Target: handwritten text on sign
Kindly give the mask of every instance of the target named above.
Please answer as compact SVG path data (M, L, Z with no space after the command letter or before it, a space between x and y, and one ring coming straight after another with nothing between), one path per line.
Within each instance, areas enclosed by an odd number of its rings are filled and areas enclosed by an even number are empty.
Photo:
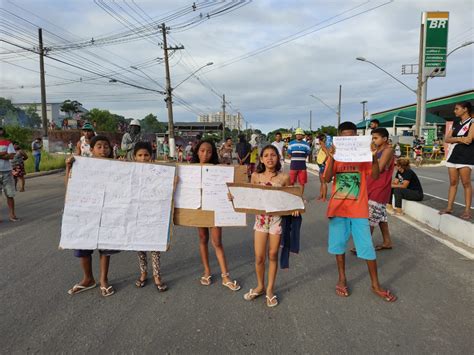
M371 162L372 160L371 144L372 138L371 136L340 136L334 137L334 141L333 143L336 149L334 157L335 160L341 162Z

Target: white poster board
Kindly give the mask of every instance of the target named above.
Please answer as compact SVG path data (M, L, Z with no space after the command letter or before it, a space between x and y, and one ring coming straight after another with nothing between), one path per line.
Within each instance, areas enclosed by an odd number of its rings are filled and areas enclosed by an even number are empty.
M80 157L75 157L71 175L67 188L61 231L60 249L100 249L123 250L152 251L167 251L170 237L170 227L172 215L172 204L175 167L162 165Z
M294 211L304 212L305 208L303 199L301 195L301 190L297 187L280 187L258 186L250 184L228 184L229 191L233 198L232 200L234 209L238 211L245 211L249 213L264 214L287 215Z
M246 226L246 214L235 212L233 208L232 203L228 198L228 191L226 183L234 181L234 172L235 170L233 166L212 165L178 165L178 182L175 197L175 208L181 208L208 211L214 212L214 222L215 226Z
M333 143L336 149L335 150L334 160L341 162L372 162L372 156L371 148L372 136L338 136L333 138Z

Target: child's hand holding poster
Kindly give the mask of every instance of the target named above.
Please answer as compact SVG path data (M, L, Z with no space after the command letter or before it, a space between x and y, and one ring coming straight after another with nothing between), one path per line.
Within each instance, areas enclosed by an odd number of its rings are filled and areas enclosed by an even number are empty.
M334 144L335 148L334 160L341 162L372 162L372 153L371 148L372 136L339 136L334 138Z

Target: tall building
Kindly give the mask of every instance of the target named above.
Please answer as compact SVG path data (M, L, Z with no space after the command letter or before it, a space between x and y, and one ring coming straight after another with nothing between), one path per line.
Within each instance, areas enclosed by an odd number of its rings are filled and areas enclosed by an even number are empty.
M242 128L243 116L239 113L235 114L227 113L226 111L225 120L225 127L231 130L241 130ZM218 113L204 114L198 116L198 122L223 122L223 117L222 112L216 112Z

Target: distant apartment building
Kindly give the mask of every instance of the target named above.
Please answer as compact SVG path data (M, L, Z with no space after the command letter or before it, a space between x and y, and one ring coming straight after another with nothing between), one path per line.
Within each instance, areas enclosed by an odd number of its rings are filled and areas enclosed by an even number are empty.
M243 117L240 113L234 114L226 113L225 118L225 127L231 130L241 130L242 128ZM223 116L221 111L216 113L199 115L198 118L198 122L223 122Z
M60 109L63 103L61 102L56 102L52 103L47 103L46 108L47 118L49 122L53 122L60 127L62 123L63 119L68 117L68 114L66 112L62 112ZM13 103L13 106L17 107L24 111L28 110L31 106L35 107L37 113L41 117L42 106L41 103ZM73 114L73 119L77 119L89 111L80 106L81 113Z

